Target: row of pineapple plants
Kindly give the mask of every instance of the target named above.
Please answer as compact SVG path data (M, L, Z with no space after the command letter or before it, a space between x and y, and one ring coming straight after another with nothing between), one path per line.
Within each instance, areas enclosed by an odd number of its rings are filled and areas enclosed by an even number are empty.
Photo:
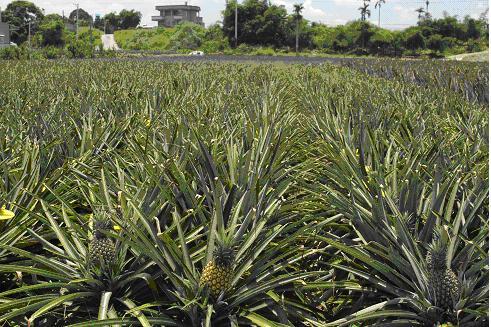
M352 68L372 76L376 76L389 79L393 79L423 86L427 86L438 87L444 90L460 94L469 101L489 105L489 66L487 62L465 62L433 60L409 60L405 61L393 59L371 59L345 59L340 61L341 65Z
M434 326L444 324L471 326L488 322L488 149L488 114L485 107L456 94L400 81L385 81L333 66L206 64L193 65L122 61L100 62L7 64L0 75L0 107L5 108L0 119L0 194L3 208L0 213L0 320L8 325L29 326L159 326L335 326L368 325Z

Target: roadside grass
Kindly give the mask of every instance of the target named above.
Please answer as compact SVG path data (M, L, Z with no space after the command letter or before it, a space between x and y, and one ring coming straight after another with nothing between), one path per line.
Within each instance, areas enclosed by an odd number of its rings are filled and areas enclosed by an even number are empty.
M156 28L152 29L137 29L119 30L114 33L116 41L121 48L127 50L166 50L171 37L174 32L174 29L168 28Z
M448 59L460 61L482 62L489 62L489 50L486 50L486 51L474 53L469 53L457 55L452 56L448 57Z

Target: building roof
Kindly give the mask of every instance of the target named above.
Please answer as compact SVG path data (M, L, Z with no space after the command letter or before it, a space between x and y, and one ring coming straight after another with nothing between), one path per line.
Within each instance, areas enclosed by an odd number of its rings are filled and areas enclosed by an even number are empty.
M197 11L201 11L201 9L199 6L181 5L163 5L161 6L155 6L156 10L178 10Z

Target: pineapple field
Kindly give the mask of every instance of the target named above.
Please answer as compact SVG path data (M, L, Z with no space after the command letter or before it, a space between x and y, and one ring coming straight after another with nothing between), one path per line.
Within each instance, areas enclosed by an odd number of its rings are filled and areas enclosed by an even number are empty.
M81 61L4 62L0 69L0 326L339 326L488 326L489 297L488 67L484 64L466 63L384 61L347 62L341 65L262 63L169 63L149 60Z

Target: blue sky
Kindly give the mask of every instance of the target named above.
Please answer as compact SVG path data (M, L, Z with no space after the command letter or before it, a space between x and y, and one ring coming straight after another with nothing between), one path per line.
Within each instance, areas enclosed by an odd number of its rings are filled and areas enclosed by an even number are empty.
M63 10L67 16L75 7L74 3L78 2L82 8L92 14L105 14L112 11L119 11L124 8L129 9L135 9L143 13L142 23L151 26L155 24L150 17L157 14L155 10L155 5L178 4L184 4L184 0L102 0L33 0L35 4L44 9L46 13L62 13ZM273 4L284 5L290 12L294 3L303 3L305 8L303 14L308 20L334 25L343 24L360 16L357 10L362 0L270 0ZM417 17L416 9L425 5L425 0L386 0L386 4L382 6L381 15L382 26L393 29L400 29L416 23ZM462 17L468 14L477 18L489 5L488 0L430 0L430 11L435 17L440 17L445 9L450 14ZM226 0L188 0L189 4L201 6L205 23L208 25L221 20L221 11L224 7ZM378 11L374 7L375 0L372 0L371 10L372 14L371 19L374 23L378 23ZM4 9L11 0L0 0L0 7Z

